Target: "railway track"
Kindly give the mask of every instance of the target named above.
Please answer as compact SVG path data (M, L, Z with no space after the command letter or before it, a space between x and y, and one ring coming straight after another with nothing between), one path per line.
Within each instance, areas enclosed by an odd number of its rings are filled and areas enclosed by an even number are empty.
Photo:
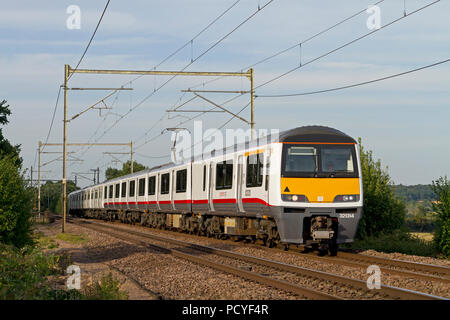
M288 252L292 254L310 258L317 261L356 268L361 268L365 269L370 265L377 265L383 273L391 274L413 279L438 282L446 284L450 284L450 268L442 266L433 265L407 261L390 259L370 256L361 254L357 254L340 251L337 257L318 256L312 253L307 254L300 252L298 248L295 249L291 248ZM285 250L279 247L269 248L263 246L247 243L237 242L230 240L234 245L241 246L248 246L257 248L263 250ZM183 234L183 236L198 239L198 235ZM217 243L223 243L224 240L218 240L209 238L208 241L217 241ZM159 232L172 233L172 231L162 230L158 230ZM54 217L60 218L58 215ZM179 234L177 231L175 234Z
M287 251L292 254L312 259L317 261L357 268L367 269L368 265L377 265L383 273L387 273L413 279L438 282L446 284L450 284L450 268L446 267L419 263L400 260L396 260L376 257L339 251L338 256L334 257L318 256L313 253L306 253L300 252L301 248L291 249ZM230 240L234 245L241 246L248 246L264 250L281 250L285 251L284 247L279 247L269 248L259 245L248 243L237 242ZM200 236L183 233L183 236L197 239ZM220 240L208 238L209 241L217 241L217 243L222 243L226 240ZM172 233L172 231L163 230L157 230L163 232ZM175 234L179 234L177 231Z
M344 252L339 252L337 257L322 257L312 254L307 254L291 250L290 253L301 256L306 256L317 261L330 263L357 268L366 268L370 265L375 265L379 266L382 272L414 279L418 279L428 281L433 281L450 284L450 279L448 275L449 268L438 266L397 260L374 257L360 254L356 254Z
M344 259L358 262L374 264L384 265L388 267L395 267L412 270L415 272L427 272L427 273L439 275L441 280L447 282L445 283L450 283L450 268L442 266L433 265L421 263L407 261L395 259L389 259L372 256L365 255L361 254L357 254L345 252L339 252L339 256Z
M143 241L129 236L130 233L141 238L146 235L139 232L131 232L128 230L116 230L120 228L102 225L92 222L82 221L76 221L72 220L69 222L102 233L107 234L118 239L130 242L146 248L149 250L155 250L166 254L170 254L176 257L209 267L227 273L268 286L281 290L293 293L297 295L308 299L327 300L341 300L341 298L286 282L281 280L274 279L267 276L258 274L231 266L209 260L193 254L186 253L181 250L168 248L165 246L156 245L147 241Z
M290 292L302 297L313 299L342 299L342 297L332 295L269 276L261 273L249 271L233 266L233 262L227 263L222 263L203 257L206 255L213 255L227 259L231 259L241 261L255 266L255 270L266 268L272 269L302 277L312 278L321 281L327 281L336 285L350 287L365 292L369 296L373 295L374 291L368 289L365 281L354 279L279 262L242 254L184 241L157 235L150 234L112 225L84 220L71 220L71 222L96 231L109 234L114 237L148 247L154 250L165 252L186 260L203 265L250 280L282 290ZM375 294L384 299L418 299L422 300L435 299L444 299L440 297L405 289L385 285L381 285L381 289L376 290ZM163 246L141 240L144 239L160 242L165 244ZM171 248L167 248L167 243L176 247ZM254 269L250 266L249 270Z

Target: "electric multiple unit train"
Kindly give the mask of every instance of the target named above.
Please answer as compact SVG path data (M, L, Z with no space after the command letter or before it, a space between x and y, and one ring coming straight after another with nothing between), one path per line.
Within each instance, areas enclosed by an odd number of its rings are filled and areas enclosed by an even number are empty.
M302 244L308 249L317 249L322 254L336 255L338 244L353 242L361 216L363 199L359 149L355 140L342 132L332 128L320 126L305 126L282 132L276 137L267 137L263 141L258 139L197 156L187 163L163 165L117 178L70 193L68 198L69 214L108 220L119 220L125 223L139 223L149 227L173 229L220 238L228 237L245 238L252 241L261 240L267 247L278 244Z

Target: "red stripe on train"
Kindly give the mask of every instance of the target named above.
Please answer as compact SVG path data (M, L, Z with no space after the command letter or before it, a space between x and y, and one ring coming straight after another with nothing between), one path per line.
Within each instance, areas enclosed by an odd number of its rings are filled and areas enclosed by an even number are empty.
M266 206L272 206L263 200L258 198L242 198L242 203L257 203L262 204Z
M205 200L193 200L192 203L195 204L207 204L209 203L207 199Z
M213 199L213 203L219 203L217 204L226 203L237 203L237 200L235 199Z
M174 200L174 203L177 204L190 204L191 202L191 200Z

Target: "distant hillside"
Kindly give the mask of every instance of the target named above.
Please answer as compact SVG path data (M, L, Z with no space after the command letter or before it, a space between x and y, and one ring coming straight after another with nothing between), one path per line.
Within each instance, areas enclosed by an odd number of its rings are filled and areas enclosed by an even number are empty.
M401 184L399 185L394 185L393 188L395 194L406 201L436 200L436 197L431 188L431 185L416 185L406 186Z

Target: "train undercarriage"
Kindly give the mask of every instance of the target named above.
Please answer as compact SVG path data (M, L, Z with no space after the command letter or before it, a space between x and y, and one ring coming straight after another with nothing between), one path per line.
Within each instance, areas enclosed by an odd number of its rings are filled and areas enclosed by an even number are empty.
M188 213L184 214L176 213L144 212L137 210L71 210L71 214L82 217L110 221L119 221L126 224L139 225L158 229L175 231L220 239L230 239L254 243L259 242L270 248L280 246L287 250L291 244L281 242L275 220L268 217L260 218L214 216ZM329 254L334 257L337 253L338 247L336 242L338 227L337 218L331 218L327 216L305 217L303 227L303 252L318 251L319 255Z

